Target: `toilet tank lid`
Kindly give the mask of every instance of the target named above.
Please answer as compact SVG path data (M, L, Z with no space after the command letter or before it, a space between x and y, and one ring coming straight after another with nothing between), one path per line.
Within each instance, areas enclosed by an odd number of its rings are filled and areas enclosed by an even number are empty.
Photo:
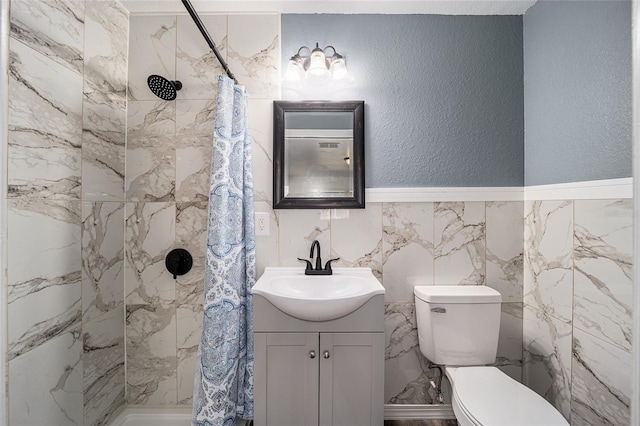
M501 294L496 290L483 285L451 285L449 286L414 286L414 293L417 298L429 303L458 303L462 304L479 303L497 303L501 302Z

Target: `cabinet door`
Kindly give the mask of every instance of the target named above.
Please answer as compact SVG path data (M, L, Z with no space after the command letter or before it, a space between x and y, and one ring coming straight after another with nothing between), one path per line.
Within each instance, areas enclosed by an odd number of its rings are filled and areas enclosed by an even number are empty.
M382 426L384 418L384 333L320 333L320 426Z
M318 426L318 356L319 333L255 333L254 347L255 351L254 376L255 426Z

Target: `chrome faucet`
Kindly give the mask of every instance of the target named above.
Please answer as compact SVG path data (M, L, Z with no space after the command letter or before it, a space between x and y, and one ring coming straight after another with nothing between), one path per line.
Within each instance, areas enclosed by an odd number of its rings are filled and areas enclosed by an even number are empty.
M309 258L313 259L315 250L317 246L317 255L315 261L315 269L310 261L305 259L298 258L298 260L306 262L305 275L332 275L331 262L339 260L339 258L331 259L326 262L324 269L322 267L321 253L320 244L318 240L314 240L311 246Z

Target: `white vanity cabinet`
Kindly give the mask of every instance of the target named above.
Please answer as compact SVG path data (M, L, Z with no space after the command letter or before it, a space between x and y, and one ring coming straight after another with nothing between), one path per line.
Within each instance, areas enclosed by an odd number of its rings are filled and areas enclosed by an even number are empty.
M382 426L384 413L384 295L376 295L354 312L344 317L329 321L316 322L300 320L283 313L261 296L254 295L254 376L255 426Z

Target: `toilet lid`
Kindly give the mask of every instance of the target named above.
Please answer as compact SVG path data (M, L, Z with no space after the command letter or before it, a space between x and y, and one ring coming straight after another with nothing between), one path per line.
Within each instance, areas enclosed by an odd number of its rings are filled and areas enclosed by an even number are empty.
M530 389L514 380L495 367L460 367L448 371L453 381L453 386L460 408L478 424L496 426L530 425L549 426L568 426L567 420L547 401Z

